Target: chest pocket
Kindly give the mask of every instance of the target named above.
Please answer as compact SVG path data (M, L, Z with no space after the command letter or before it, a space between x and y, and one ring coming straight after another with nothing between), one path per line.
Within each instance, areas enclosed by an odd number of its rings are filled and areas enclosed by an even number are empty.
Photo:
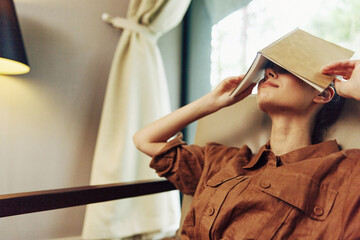
M299 174L287 174L283 173L274 175L275 174L263 173L255 185L262 191L287 203L299 209L308 216L316 220L325 220L330 212L338 192L324 185L307 176Z

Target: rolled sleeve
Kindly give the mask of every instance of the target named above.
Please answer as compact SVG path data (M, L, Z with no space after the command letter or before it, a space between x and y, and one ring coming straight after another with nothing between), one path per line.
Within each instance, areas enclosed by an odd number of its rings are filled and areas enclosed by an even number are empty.
M183 141L182 141L181 137L176 137L165 145L159 152L155 155L150 163L150 167L156 170L157 174L161 177L166 177L171 171L174 165L174 161L176 156L176 152L175 150L178 146L187 144Z
M204 148L196 145L187 145L183 140L182 142L181 136L177 136L177 137L167 143L153 158L150 164L150 167L156 170L157 174L162 177L166 177L170 181L183 193L192 195L194 194L202 173L204 164Z

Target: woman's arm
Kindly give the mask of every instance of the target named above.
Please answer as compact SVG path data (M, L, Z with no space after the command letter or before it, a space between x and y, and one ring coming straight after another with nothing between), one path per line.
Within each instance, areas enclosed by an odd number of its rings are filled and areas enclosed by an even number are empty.
M173 112L147 126L135 134L133 139L136 146L139 150L152 157L166 144L167 140L180 131L189 124L207 115L217 111L222 108L233 104L243 99L251 93L251 91L255 84L251 85L248 89L234 97L229 96L231 92L243 78L243 76L238 77L231 77L224 80L212 91L208 94L197 100Z
M347 81L342 81L337 79L334 81L335 85L335 89L336 89L339 95L348 98L352 98L360 100L360 60L346 60L344 61L340 61L328 64L322 67L322 72L325 74L341 75Z

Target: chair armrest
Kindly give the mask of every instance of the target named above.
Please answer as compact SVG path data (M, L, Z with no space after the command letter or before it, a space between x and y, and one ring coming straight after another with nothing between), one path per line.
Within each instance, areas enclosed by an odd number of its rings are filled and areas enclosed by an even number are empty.
M10 216L28 213L44 211L77 206L113 200L140 196L173 190L177 189L168 180L148 180L146 181L140 181L125 183L108 184L59 189L51 190L28 192L10 194L0 195L0 217Z

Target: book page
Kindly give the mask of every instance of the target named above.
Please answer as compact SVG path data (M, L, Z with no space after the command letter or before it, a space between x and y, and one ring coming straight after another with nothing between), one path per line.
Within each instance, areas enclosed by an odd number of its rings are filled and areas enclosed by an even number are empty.
M252 83L256 83L261 80L264 76L264 68L267 63L269 60L262 55L263 54L258 53L252 64L243 79L230 95L230 96L234 96L238 94L248 88Z

